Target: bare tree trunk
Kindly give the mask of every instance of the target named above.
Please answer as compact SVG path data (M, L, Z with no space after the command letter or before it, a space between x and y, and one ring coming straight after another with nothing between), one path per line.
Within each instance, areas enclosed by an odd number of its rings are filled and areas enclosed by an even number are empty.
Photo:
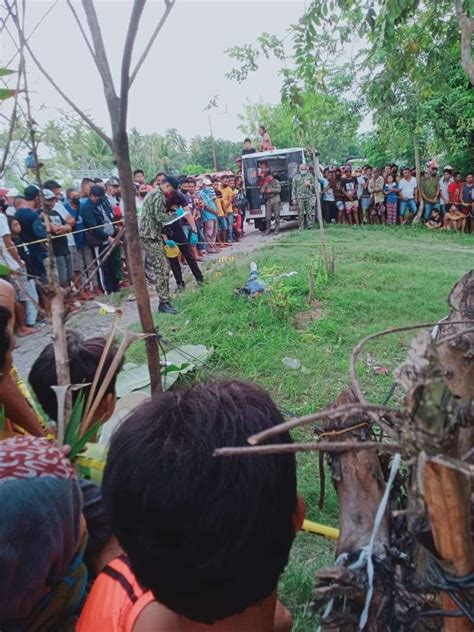
M417 212L413 220L413 224L417 224L419 222L423 212L424 204L421 194L420 190L421 174L421 169L419 147L419 140L417 136L418 135L414 135L413 140L415 162L417 185L418 185L419 207Z
M135 192L128 148L128 136L122 129L114 135L114 146L125 211L127 260L131 268L131 275L143 332L151 335L145 340L152 392L158 392L162 390L160 370L160 363L157 340L153 336L155 329L141 253L136 207Z
M321 192L319 180L320 167L319 158L319 153L314 146L312 147L315 176L316 202L317 216L318 220L323 261L325 267L326 273L329 273L331 268L329 251L324 229L321 204Z
M462 0L455 0L455 7L456 15L461 31L461 64L469 79L470 83L474 86L474 62L472 54L472 39L474 32L474 18L469 16L463 11Z

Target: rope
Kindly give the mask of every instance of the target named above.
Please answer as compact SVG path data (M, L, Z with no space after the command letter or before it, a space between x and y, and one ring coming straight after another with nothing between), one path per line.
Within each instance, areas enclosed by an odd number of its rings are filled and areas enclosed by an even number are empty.
M368 586L364 608L360 616L359 623L359 630L362 631L367 623L369 610L373 594L373 580L374 576L373 553L374 543L382 522L387 506L391 489L401 463L401 454L395 454L392 463L389 478L375 517L374 524L369 544L363 547L360 551L359 558L349 565L347 569L354 570L359 570L366 567L367 571ZM334 599L330 599L322 618L326 618L331 613L334 603ZM343 553L336 560L335 565L339 566L345 562L348 558L348 553ZM322 628L318 627L318 632Z

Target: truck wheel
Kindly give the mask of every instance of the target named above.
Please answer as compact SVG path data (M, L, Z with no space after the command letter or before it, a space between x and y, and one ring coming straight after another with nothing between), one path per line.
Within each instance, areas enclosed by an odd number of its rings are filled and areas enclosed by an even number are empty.
M256 219L255 222L255 227L261 231L264 232L266 229L266 220L264 219Z

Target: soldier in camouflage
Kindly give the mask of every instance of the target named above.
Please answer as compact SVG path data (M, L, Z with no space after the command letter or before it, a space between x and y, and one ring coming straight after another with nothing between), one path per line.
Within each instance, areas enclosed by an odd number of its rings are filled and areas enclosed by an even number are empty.
M309 172L306 164L301 164L299 168L299 173L293 178L292 185L292 203L298 207L298 213L299 229L302 231L304 227L313 228L315 221L314 215L315 195L315 183L313 175Z
M271 227L272 214L275 220L275 234L279 234L281 207L281 193L282 187L277 173L274 173L266 177L261 190L265 200L266 212L266 226L265 235L269 235Z
M153 269L156 281L156 288L159 299L159 312L175 314L176 310L170 305L169 284L169 266L165 252L162 234L162 230L163 224L171 221L177 217L177 214L171 214L166 212L166 204L164 192L159 186L150 192L146 197L143 204L140 223L140 236L143 248L146 254L146 258ZM160 186L166 186L166 182L164 184Z

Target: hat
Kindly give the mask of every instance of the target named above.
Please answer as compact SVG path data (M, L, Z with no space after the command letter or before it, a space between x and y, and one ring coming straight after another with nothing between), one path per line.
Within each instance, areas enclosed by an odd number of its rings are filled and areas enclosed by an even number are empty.
M24 196L25 200L29 201L33 201L34 200L38 197L40 190L38 186L34 185L28 185L24 190Z
M43 196L45 200L49 200L54 199L56 198L55 194L49 189L43 189Z
M179 187L179 183L178 179L172 176L166 176L165 180L164 181L169 183L174 189L178 189Z
M97 197L101 197L105 195L105 191L103 187L100 185L93 185L90 190L90 194L95 196Z
M211 186L212 184L211 180L208 178L204 178L203 183L203 185L207 186Z
M447 165L444 167L444 171L448 171L452 172L453 171L453 167L449 165Z
M110 178L109 179L106 184L113 186L120 186L120 183L118 178L114 176Z

